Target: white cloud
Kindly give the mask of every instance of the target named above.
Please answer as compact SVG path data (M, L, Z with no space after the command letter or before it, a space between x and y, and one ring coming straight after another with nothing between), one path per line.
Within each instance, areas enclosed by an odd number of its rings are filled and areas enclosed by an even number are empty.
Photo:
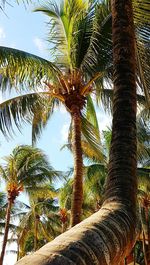
M44 53L45 51L45 44L44 43L40 38L36 37L33 39L33 41L34 43L37 48L40 52L40 53Z

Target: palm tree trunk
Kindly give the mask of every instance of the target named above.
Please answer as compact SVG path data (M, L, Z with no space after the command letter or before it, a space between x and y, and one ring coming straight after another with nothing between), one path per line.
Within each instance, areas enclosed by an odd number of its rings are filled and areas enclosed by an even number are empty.
M81 121L80 110L77 106L73 106L72 109L72 148L74 160L74 176L73 193L72 197L71 214L71 226L73 226L77 224L81 221L82 208L83 198L83 160L82 156L81 139Z
M5 252L7 242L9 229L10 217L12 205L12 200L10 199L8 199L8 204L6 214L6 222L5 226L4 235L2 246L1 254L0 259L0 265L4 264L3 263Z
M35 217L33 218L35 218L34 223L34 251L38 250L37 249L37 245L38 235L37 237L38 231L39 217L39 215L35 213Z
M136 213L136 195L137 189L136 166L136 98L135 75L135 56L134 47L135 43L133 19L132 8L132 0L112 0L113 33L114 59L114 95L113 118L113 131L109 167L108 180L106 186L105 200L100 210L96 213L68 231L58 237L52 242L49 243L30 257L26 257L17 263L17 265L31 264L46 265L84 265L109 265L113 265L120 264L123 258L129 254L134 243L135 237Z
M110 153L108 171L108 176L106 184L105 201L104 206L110 202L117 201L123 204L128 213L132 222L129 233L135 235L136 207L137 179L136 175L137 159L136 154L137 150L136 139L136 94L135 71L135 41L132 8L132 0L112 0L113 40L113 54L114 76L113 114L112 131L112 136ZM134 238L130 237L129 241L131 242Z

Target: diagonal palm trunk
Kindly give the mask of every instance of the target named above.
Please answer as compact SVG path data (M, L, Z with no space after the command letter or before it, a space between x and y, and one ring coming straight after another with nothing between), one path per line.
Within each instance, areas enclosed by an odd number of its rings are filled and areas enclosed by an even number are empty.
M34 254L19 261L18 265L32 264L45 265L84 265L116 265L120 265L124 257L128 255L134 243L135 237L136 213L136 194L137 190L136 167L136 97L135 74L135 43L133 19L132 8L132 0L112 0L113 33L114 69L114 94L113 117L113 127L108 178L106 185L105 200L101 209L90 217L71 229L55 239L54 241L49 243Z
M4 264L3 263L5 252L7 242L9 229L10 219L11 210L12 206L12 200L10 199L8 199L8 204L6 214L6 220L4 232L4 236L3 240L1 253L0 260L0 265Z
M81 221L81 215L83 199L83 160L82 156L81 139L81 121L80 110L77 106L73 106L72 109L72 148L74 160L74 177L73 192L71 210L71 226L73 226L77 224Z

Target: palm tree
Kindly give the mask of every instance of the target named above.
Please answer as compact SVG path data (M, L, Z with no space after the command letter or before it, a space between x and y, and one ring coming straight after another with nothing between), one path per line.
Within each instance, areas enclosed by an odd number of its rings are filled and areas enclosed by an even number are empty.
M3 243L2 248L0 260L0 264L2 265L3 262L8 235L11 211L13 205L16 199L23 190L24 188L29 194L38 191L38 186L36 185L47 182L51 180L58 175L49 164L46 157L42 152L42 151L36 148L33 148L29 146L18 146L13 150L12 154L5 158L5 165L0 166L0 175L1 179L4 179L7 185L7 195L8 203L6 213L6 222L5 226Z
M136 195L137 189L136 166L136 96L135 71L136 66L135 61L135 40L133 19L132 6L132 1L128 0L124 1L112 0L112 18L113 40L114 76L113 120L112 133L112 137L110 153L108 176L105 193L105 199L102 207L99 211L70 230L55 239L55 241L50 243L34 254L21 260L18 265L27 263L32 264L38 260L38 264L79 264L98 264L100 265L109 264L113 265L120 264L130 251L134 243L135 237L136 211ZM136 1L139 9L138 18L141 24L139 30L144 30L148 21L150 4L146 1L142 1L142 3ZM147 11L146 16L143 16L142 10Z
M19 226L16 232L18 240L18 245L19 249L18 258L22 258L24 255L32 251L35 251L43 245L48 242L52 240L58 235L59 235L61 231L61 227L59 219L58 208L59 207L55 205L55 203L54 199L50 198L49 197L47 193L47 199L43 197L43 198L38 197L30 202L30 204L28 212L22 217L20 221ZM45 193L48 190L46 186Z

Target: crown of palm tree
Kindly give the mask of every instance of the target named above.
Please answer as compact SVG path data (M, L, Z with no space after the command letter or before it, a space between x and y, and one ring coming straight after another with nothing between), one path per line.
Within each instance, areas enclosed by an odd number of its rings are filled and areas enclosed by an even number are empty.
M7 191L9 195L9 196L13 196L14 200L16 198L23 189L24 188L29 192L33 191L38 190L38 184L47 183L50 181L54 180L55 178L59 176L59 172L55 171L50 165L45 155L40 149L29 146L21 145L23 146L18 146L13 150L12 154L4 158L5 162L6 162L4 166L0 166L0 176L7 184Z

